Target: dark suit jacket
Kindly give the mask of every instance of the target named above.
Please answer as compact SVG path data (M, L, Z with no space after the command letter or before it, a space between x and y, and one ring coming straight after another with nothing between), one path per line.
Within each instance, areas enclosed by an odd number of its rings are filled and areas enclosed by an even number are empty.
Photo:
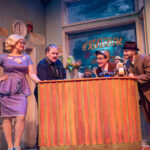
M40 61L37 67L37 75L39 78L39 79L43 81L44 80L53 80L62 79L66 78L66 72L63 66L63 65L59 59L54 63L52 63L49 59L45 58L44 59Z
M134 62L134 67L129 60L127 61L126 65L128 69L129 73L134 73L134 74L137 78L138 79L139 87L143 93L145 97L146 97L149 102L150 102L150 56L140 55L142 54L137 54ZM140 93L141 99L142 97Z
M108 72L114 72L112 71L116 68L116 64L109 62L108 63ZM102 70L99 66L96 70L96 73L99 78L99 74L103 71Z
M63 65L59 59L54 63L51 62L48 58L44 58L44 59L40 61L37 67L37 76L38 76L40 80L44 81L45 80L55 80L62 79L66 78L66 72L63 66ZM37 100L38 98L38 92L37 85L34 92L34 94L36 98Z

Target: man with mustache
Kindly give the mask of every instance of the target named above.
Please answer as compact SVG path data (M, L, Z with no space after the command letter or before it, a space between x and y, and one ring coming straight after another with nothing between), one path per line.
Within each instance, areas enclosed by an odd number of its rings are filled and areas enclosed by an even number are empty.
M143 107L144 112L148 120L150 121L150 57L145 55L138 54L138 50L140 50L137 48L137 44L136 42L128 41L130 42L125 42L123 49L124 49L124 52L126 52L128 61L126 63L127 68L129 73L129 77L133 77L137 78L138 82L139 91L141 102L141 103Z
M62 79L66 78L66 72L64 68L62 63L61 62L58 58L59 51L57 46L55 44L51 44L47 46L45 50L45 58L40 61L37 67L37 75L41 81L48 80L53 80ZM36 97L37 99L37 86L34 93Z
M43 60L42 59L39 63L37 67L37 73L38 77L42 80L49 80L64 79L66 77L66 73L64 69L63 65L59 59L58 58L58 53L59 55L58 48L56 45L52 44L50 44L50 46L49 44L45 50L45 54L46 56Z

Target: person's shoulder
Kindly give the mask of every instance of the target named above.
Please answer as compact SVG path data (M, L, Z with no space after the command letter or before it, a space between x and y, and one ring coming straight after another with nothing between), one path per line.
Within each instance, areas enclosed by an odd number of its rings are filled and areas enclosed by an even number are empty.
M62 63L60 59L57 59L56 63Z
M1 54L0 57L1 59L6 57L8 55L6 54Z
M116 67L116 63L110 62L108 62L108 65L114 68Z
M22 54L22 55L26 57L31 57L27 54L26 53Z
M6 54L0 54L1 57L6 57L8 55Z
M56 65L62 65L62 62L58 59L57 58Z
M137 56L138 60L142 61L146 60L150 60L150 56L142 54L137 54Z
M96 73L99 77L99 73L103 72L102 71L100 67L97 67L96 69Z
M6 54L2 54L1 56L0 54L0 67L4 62L4 61L7 57L6 58Z
M44 57L43 59L39 61L38 66L41 65L45 65L47 63Z
M130 60L128 59L125 64L125 65L128 69L130 66Z
M28 54L24 53L25 54L21 54L28 59L32 59L31 58Z

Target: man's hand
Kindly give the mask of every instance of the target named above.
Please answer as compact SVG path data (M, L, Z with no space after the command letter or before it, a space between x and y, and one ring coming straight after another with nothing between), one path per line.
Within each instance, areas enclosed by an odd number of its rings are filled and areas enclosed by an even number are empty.
M136 78L136 77L133 73L129 73L129 77L133 77Z
M0 77L0 81L2 81L7 80L9 76L7 75L3 75L5 76Z

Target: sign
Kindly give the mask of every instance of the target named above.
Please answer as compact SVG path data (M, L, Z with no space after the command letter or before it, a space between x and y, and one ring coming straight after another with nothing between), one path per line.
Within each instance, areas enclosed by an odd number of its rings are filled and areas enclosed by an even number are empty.
M39 45L45 45L45 36L40 34L34 33L30 33L30 36L29 36L32 43Z
M95 49L100 48L109 47L117 45L116 46L122 45L122 38L115 37L111 38L112 37L108 37L106 38L99 38L92 40L89 41L82 45L82 49L83 51Z
M8 37L8 30L4 28L1 28L0 26L0 36L3 36Z

